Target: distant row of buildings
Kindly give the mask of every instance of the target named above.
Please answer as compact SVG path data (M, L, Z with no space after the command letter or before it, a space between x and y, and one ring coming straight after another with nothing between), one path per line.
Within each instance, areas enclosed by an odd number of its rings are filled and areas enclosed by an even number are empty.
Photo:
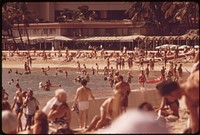
M127 17L120 14L124 13L129 7L130 3L128 2L28 2L29 9L35 12L35 18L42 18L50 23L36 23L30 24L27 28L29 37L33 39L34 37L43 36L62 36L73 39L72 41L66 40L66 42L61 41L57 41L45 40L44 44L40 39L40 43L36 40L31 40L31 46L27 47L31 49L34 45L39 47L35 47L41 49L42 44L49 47L43 47L42 49L49 49L53 46L61 46L61 47L68 46L74 44L72 48L77 47L77 44L81 44L85 46L89 44L84 42L77 43L71 42L77 39L81 39L90 37L109 36L107 37L114 36L125 36L136 35L153 36L158 35L159 31L154 25L151 25L146 22L138 22L133 24L131 20L123 19ZM88 5L91 10L95 10L98 14L102 20L91 21L73 22L65 22L61 23L55 22L55 18L59 11L63 10L65 8L73 10L82 5ZM187 26L185 25L184 22L179 25L175 25L170 28L174 31L173 35L181 35L185 34L188 30ZM5 49L7 49L6 44L12 43L12 40L6 38L2 41ZM16 24L13 29L13 33L15 37L19 37L18 28ZM26 33L24 28L22 24L20 26L20 31L23 37L26 37ZM198 23L195 19L192 27L195 29L199 29ZM108 45L113 44L127 45L127 43L116 43L116 41L113 41L115 43L110 43L110 40ZM133 40L131 43L128 43L128 46L138 45L138 41L136 44ZM102 44L103 41L95 41L95 44ZM196 41L192 41L191 44L197 44ZM155 46L160 44L155 42ZM1 32L5 35L6 35L6 32ZM19 45L21 40L18 40ZM198 39L193 39L198 41ZM146 41L145 45L148 43ZM104 43L106 47L106 43ZM194 40L190 39L188 40ZM57 47L55 48L61 48Z

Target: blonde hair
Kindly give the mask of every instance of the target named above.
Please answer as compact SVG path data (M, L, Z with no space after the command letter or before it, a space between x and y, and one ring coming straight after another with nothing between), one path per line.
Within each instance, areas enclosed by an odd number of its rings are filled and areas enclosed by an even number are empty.
M39 110L35 112L34 119L35 124L41 127L41 129L40 134L48 134L49 127L48 124L48 117L47 116L43 111ZM35 133L38 134L40 133Z
M34 119L35 122L44 121L46 121L48 119L46 114L40 110L39 110L35 112Z
M65 102L67 99L67 94L65 90L63 89L57 89L55 92L55 97L59 98L60 102Z

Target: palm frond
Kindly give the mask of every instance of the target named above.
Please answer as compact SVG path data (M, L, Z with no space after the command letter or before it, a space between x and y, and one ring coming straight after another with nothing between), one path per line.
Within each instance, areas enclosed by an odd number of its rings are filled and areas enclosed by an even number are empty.
M169 9L172 5L174 3L170 2L164 2L162 5L161 10L164 12L168 11L166 10Z
M150 4L150 2L142 2L142 4L141 8L148 9Z
M187 8L185 7L183 8L179 9L177 13L174 15L173 19L176 20L178 19L176 18L180 18L181 21L187 11Z
M166 19L171 16L172 16L176 7L176 5L172 5L166 12L165 15L165 19Z

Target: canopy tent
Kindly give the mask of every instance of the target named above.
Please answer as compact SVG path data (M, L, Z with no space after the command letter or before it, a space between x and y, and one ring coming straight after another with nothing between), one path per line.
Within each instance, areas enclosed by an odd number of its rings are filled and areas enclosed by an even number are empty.
M39 41L37 42L44 41L52 41L56 40L61 41L72 41L73 39L67 37L61 36L30 36L29 39L31 41ZM23 36L22 38L23 42L28 42L28 40L27 36ZM21 41L20 37L16 38L15 37L15 41L18 43L22 42ZM13 39L9 39L6 41L13 41Z
M100 36L98 37L90 37L78 39L75 41L120 41L120 37L118 36Z
M190 48L190 46L188 45L183 45L179 46L179 49Z
M167 44L163 44L165 45L158 46L154 49L164 49L168 47L170 47L170 49L176 49L174 48L179 47L179 45Z
M51 41L53 40L64 41L72 41L73 39L67 37L61 36L55 36L52 38L47 39Z
M105 36L91 37L83 38L75 40L78 41L121 41L132 42L134 40L142 39L146 37L142 35L132 35L130 36Z
M120 41L132 42L133 40L137 40L141 39L141 40L145 38L145 36L141 35L132 35L130 36L120 36Z
M199 45L195 45L194 48L199 49Z

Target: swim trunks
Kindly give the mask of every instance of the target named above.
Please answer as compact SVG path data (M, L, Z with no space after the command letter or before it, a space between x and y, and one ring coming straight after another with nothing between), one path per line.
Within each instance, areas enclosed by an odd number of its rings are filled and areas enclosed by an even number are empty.
M88 109L89 109L89 101L79 101L78 104L78 109L81 111Z
M125 96L123 99L122 103L122 107L123 107L127 108L128 106L128 96Z

